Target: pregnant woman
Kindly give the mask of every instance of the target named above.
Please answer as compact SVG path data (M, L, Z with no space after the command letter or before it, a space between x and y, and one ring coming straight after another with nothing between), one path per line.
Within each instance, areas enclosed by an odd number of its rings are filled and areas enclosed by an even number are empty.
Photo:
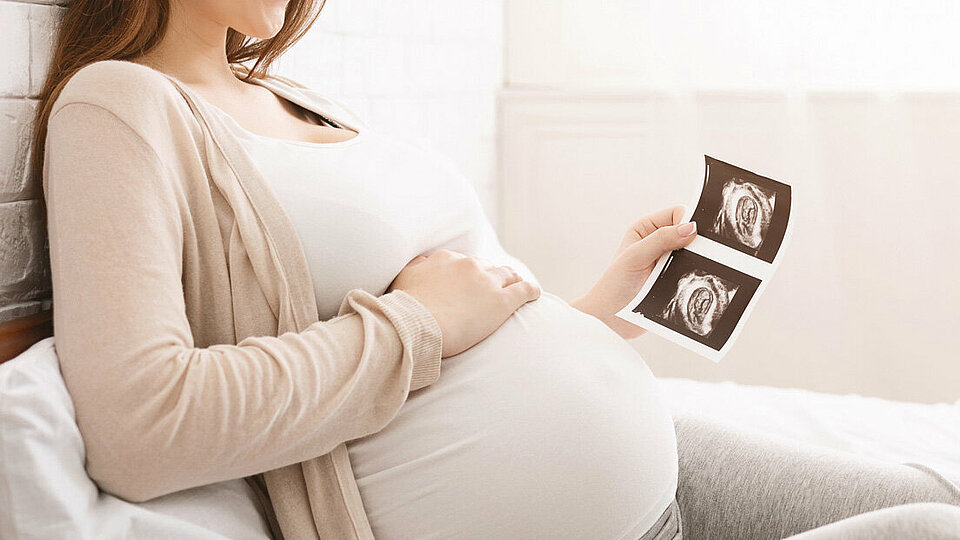
M882 496L856 511L838 490L835 515L803 513L807 500L827 501L816 493L774 493L796 502L794 514L767 508L736 489L736 476L719 483L710 473L744 465L729 453L704 451L743 444L730 435L692 421L674 425L647 365L625 341L641 331L612 315L638 291L658 257L691 242L696 225L680 223L682 208L665 209L630 226L608 269L583 297L570 304L543 290L529 268L503 250L470 185L443 157L377 132L349 111L288 79L266 76L265 69L308 28L320 7L307 0L76 0L70 4L38 111L35 153L47 204L57 349L85 444L88 473L104 490L135 502L217 481L245 477L259 496L275 536L290 538L680 538L684 496L691 502L692 533L724 535L753 511L760 536L804 529L895 502ZM947 499L934 479L920 478L918 492L898 502ZM783 466L765 454L750 459L753 470L773 474Z

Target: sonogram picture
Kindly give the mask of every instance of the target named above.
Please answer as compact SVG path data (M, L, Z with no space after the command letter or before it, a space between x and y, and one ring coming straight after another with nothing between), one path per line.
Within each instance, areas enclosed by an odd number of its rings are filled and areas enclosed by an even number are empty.
M706 156L706 175L702 192L691 220L697 222L699 235L772 264L779 251L789 223L791 203L790 186Z
M719 361L733 344L761 292L775 269L792 230L791 213L792 203L791 186L706 156L705 177L698 201L683 219L697 222L698 237L685 248L669 253L658 262L644 286L634 299L617 314L620 318L649 330L715 361Z
M737 178L731 178L724 183L721 193L721 205L717 216L712 225L712 232L749 249L749 253L756 255L765 238L776 202L776 194L766 192L756 184Z

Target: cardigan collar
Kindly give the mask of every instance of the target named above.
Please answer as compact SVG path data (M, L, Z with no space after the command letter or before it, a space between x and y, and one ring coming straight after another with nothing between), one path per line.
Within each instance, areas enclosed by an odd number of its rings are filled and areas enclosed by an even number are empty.
M263 237L272 256L275 268L279 275L281 283L276 283L265 268L260 273L262 286L276 290L267 292L273 311L278 320L278 332L301 331L320 319L310 271L303 247L292 222L245 148L208 102L182 82L171 76L163 74L179 89L201 126L208 158L219 154L237 182L217 186L230 203L235 212L244 212L236 215L234 227L238 230L243 243L260 241L261 236L249 228L260 223ZM326 111L300 93L294 91L282 83L263 84L281 96L312 112L325 115ZM238 198L247 200L248 205L238 204ZM223 175L213 174L213 180L222 179ZM243 331L237 328L238 339L242 339ZM250 212L254 220L247 219L246 212ZM231 240L231 249L238 244Z

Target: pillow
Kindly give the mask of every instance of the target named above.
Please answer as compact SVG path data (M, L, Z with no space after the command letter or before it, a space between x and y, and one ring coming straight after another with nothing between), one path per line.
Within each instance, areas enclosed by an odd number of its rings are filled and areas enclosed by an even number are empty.
M73 404L60 373L53 337L38 342L19 356L0 366L0 538L20 539L45 538L203 538L270 539L271 535L255 495L243 479L239 479L182 491L137 504L99 492L95 483L86 475L84 446L75 420Z

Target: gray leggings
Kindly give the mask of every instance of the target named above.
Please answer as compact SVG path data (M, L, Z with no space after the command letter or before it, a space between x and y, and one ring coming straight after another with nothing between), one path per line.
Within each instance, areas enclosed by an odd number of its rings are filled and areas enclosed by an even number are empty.
M779 539L802 533L796 540L820 540L846 538L960 538L960 487L927 468L879 462L836 451L815 448L785 439L759 436L733 427L689 416L679 416L674 418L678 441L679 463L678 495L684 540L711 539Z

